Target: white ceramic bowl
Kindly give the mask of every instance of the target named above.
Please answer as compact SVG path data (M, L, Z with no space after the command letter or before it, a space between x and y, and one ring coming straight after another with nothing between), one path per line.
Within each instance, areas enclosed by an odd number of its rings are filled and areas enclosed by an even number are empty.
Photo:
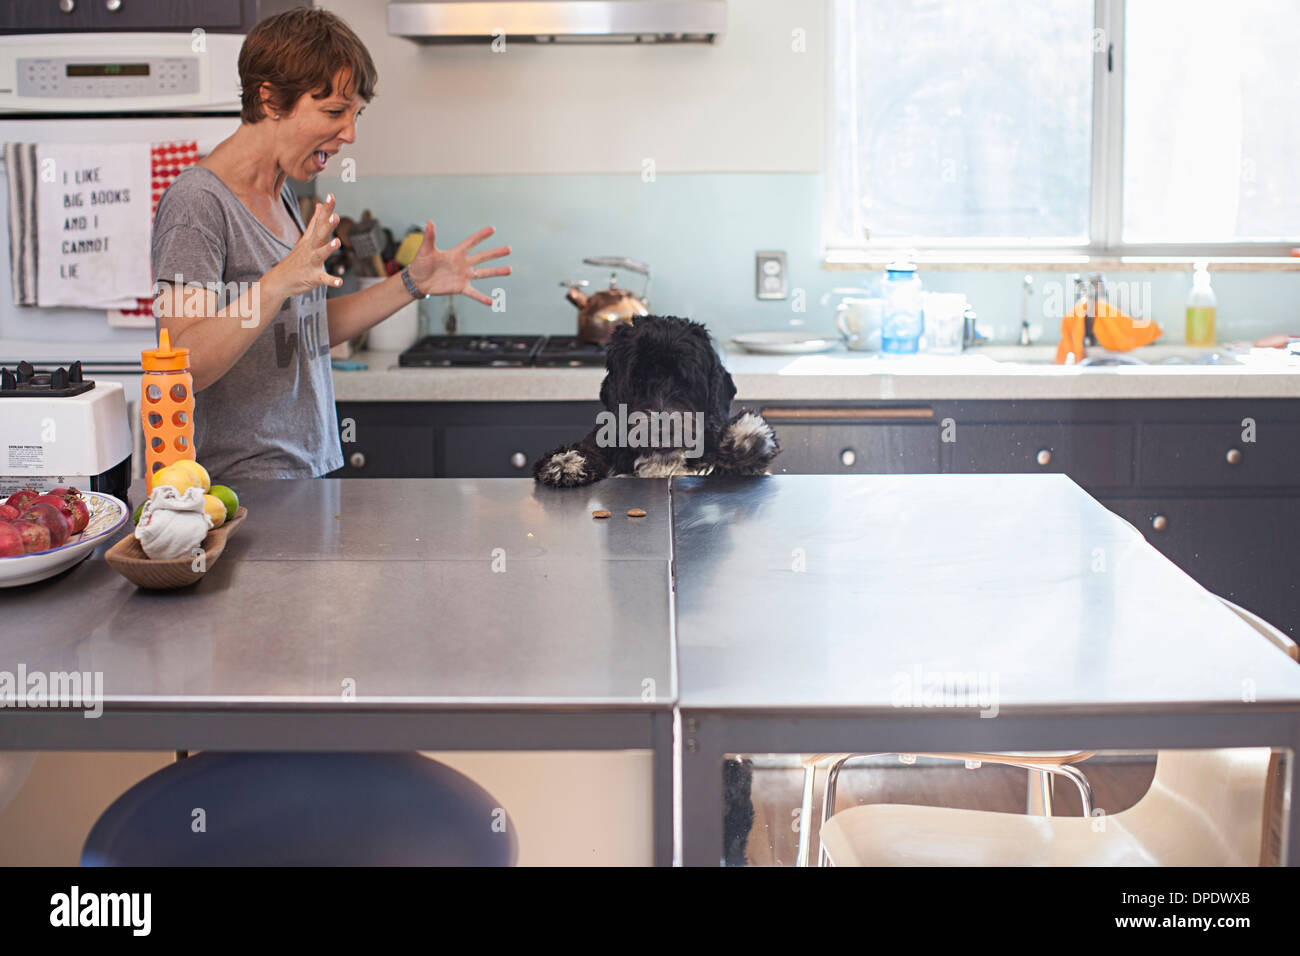
M82 560L98 545L104 543L121 528L130 517L130 511L126 503L112 496L86 490L82 494L90 511L90 520L86 528L79 534L71 537L64 545L41 552L0 558L0 588L30 584L58 574Z

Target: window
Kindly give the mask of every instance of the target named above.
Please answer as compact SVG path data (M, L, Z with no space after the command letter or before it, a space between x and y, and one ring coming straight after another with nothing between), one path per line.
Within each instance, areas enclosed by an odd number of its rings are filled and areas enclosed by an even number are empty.
M1288 181L1288 159L1300 153L1300 123L1291 121L1300 100L1300 60L1290 48L1300 31L1300 4L1286 0L885 0L832 0L832 99L825 242L830 249L952 248L1057 251L1074 254L1191 255L1284 255L1300 234L1300 191Z

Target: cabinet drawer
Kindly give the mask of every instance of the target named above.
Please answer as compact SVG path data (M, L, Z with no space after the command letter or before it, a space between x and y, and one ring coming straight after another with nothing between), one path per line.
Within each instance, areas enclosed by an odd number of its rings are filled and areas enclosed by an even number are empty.
M1126 424L1081 424L1050 422L1031 423L1018 424L957 423L951 445L951 469L958 473L1065 473L1083 487L1100 488L1124 488L1132 484L1134 428Z
M1294 638L1300 633L1300 583L1294 570L1300 566L1300 537L1293 532L1300 524L1300 498L1153 498L1100 499L1105 506L1137 527L1147 541L1206 588L1258 614Z
M543 454L559 446L580 441L591 429L590 423L570 426L450 426L444 429L444 475L448 477L531 477L533 463Z
M782 450L769 469L775 474L929 474L939 472L939 433L937 423L917 424L798 425L773 422L773 429Z
M1294 487L1300 485L1300 424L1260 422L1255 425L1252 436L1239 421L1186 424L1149 424L1142 427L1141 484L1145 487ZM1254 441L1245 441L1243 437L1253 437Z
M344 467L332 473L331 477L413 478L435 476L434 429L430 427L398 425L378 425L359 421L355 430L355 441L341 443L344 460Z

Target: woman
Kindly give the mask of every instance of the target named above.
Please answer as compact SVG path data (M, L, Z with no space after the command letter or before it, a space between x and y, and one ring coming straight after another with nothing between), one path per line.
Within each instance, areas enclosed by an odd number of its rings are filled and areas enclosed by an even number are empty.
M350 339L425 294L462 294L488 305L493 301L470 285L473 280L510 274L510 267L481 268L481 263L509 255L509 246L476 253L470 251L495 231L488 226L450 249L436 249L434 224L427 220L421 250L407 269L361 292L327 300L324 287L343 283L323 270L323 262L338 246L333 194L320 203L305 227L286 179L308 180L322 172L329 157L355 139L355 121L374 94L377 70L363 44L339 17L320 9L296 8L259 23L248 35L239 56L242 104L240 128L197 164L181 172L158 202L151 249L158 327L167 327L174 345L189 348L195 393L196 453L215 481L230 483L246 478L317 477L342 466L328 345Z

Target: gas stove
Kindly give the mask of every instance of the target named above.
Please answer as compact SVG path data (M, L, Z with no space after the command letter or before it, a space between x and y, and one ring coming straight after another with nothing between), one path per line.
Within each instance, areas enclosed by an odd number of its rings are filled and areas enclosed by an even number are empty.
M0 498L28 485L41 489L70 484L124 498L131 479L132 435L123 387L120 382L86 379L80 362L39 372L31 362L22 361L13 368L0 368Z
M423 337L399 356L399 365L403 367L450 367L454 366L503 367L541 366L548 367L605 367L605 346L582 341L576 336L504 335L484 336L460 335L455 336L441 335Z
M13 371L7 368L0 368L0 398L35 397L70 397L95 388L95 382L84 378L80 361L75 361L67 369L59 367L50 372L38 372L31 363L21 360Z

